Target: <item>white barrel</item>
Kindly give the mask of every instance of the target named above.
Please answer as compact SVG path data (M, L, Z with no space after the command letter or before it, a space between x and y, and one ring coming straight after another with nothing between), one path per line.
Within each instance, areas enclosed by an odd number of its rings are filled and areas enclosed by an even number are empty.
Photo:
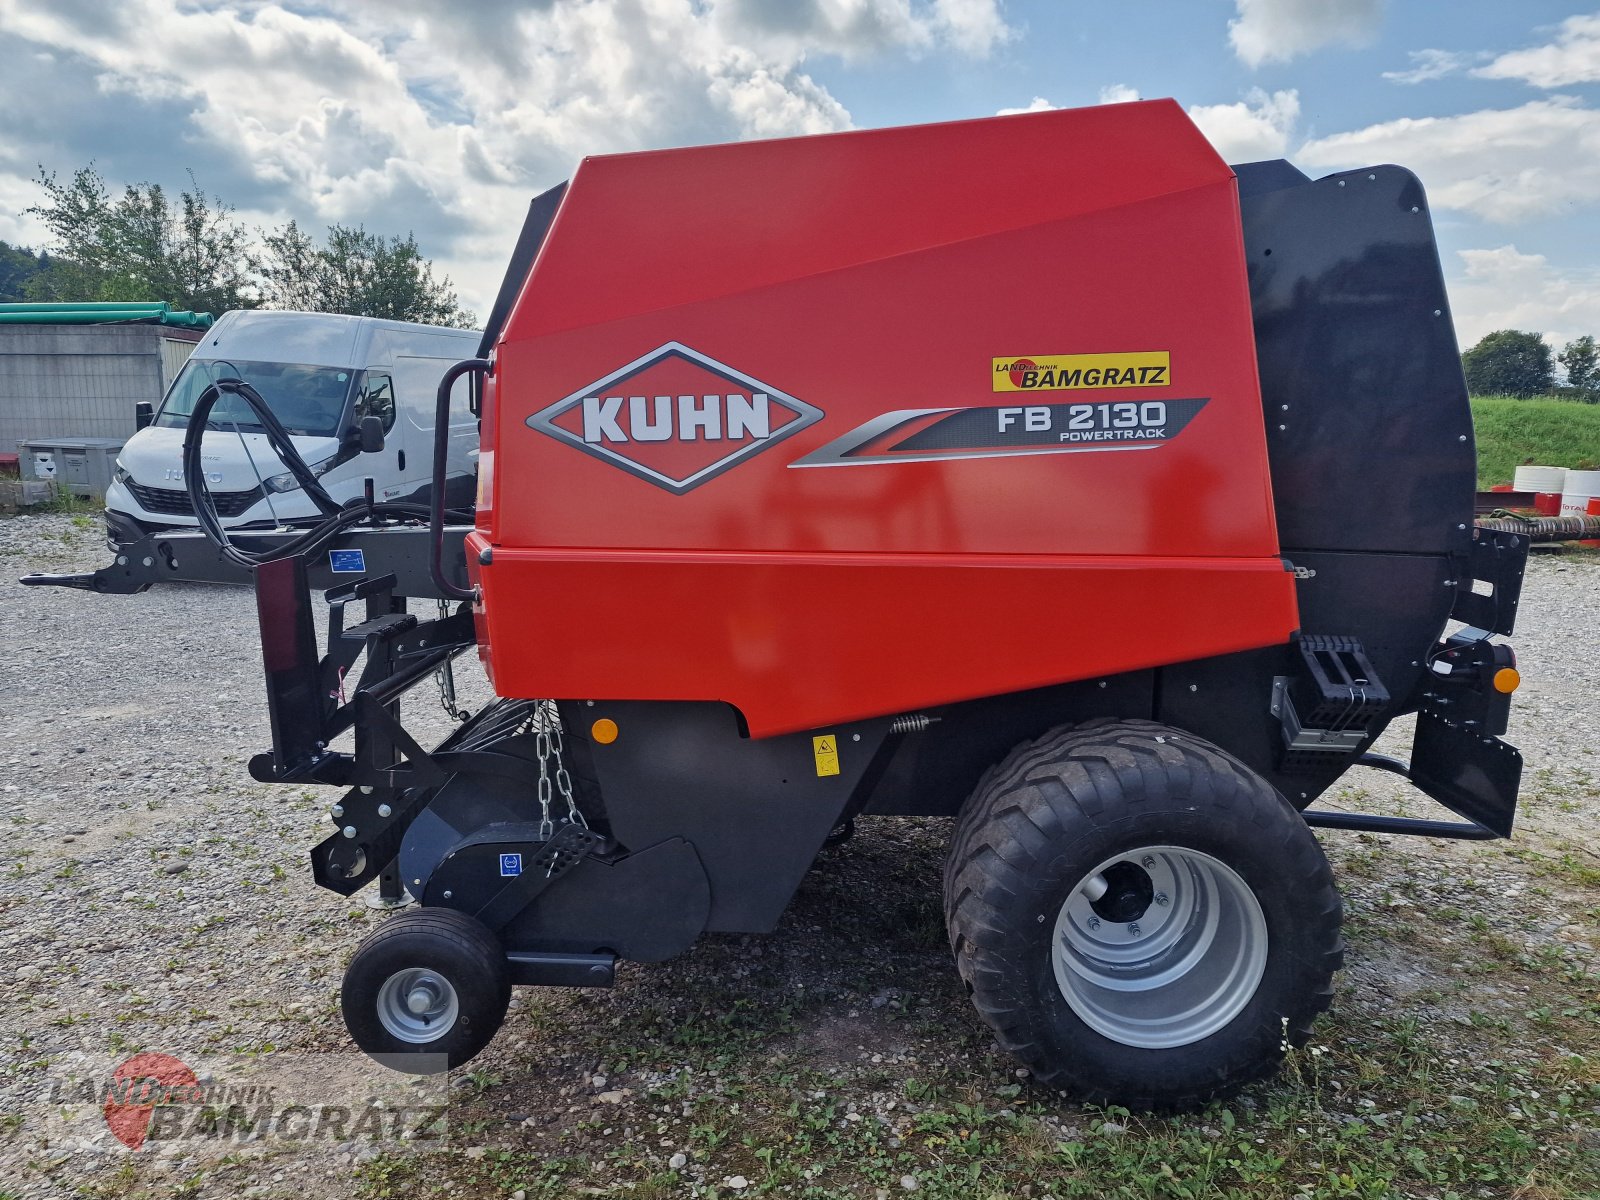
M1560 513L1564 516L1577 515L1587 515L1589 499L1600 497L1600 470L1568 470L1565 476Z
M1513 487L1515 491L1552 494L1558 494L1564 492L1565 478L1568 474L1567 469L1560 467L1529 465L1522 465L1515 468Z

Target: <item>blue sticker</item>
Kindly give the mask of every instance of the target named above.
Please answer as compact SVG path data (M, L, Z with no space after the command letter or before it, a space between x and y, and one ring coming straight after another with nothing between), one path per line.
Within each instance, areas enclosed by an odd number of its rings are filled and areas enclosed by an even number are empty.
M500 876L505 877L517 877L522 873L522 855L518 853L503 853L499 855L500 863Z
M365 573L364 552L360 549L344 549L329 551L329 561L332 572L337 573Z

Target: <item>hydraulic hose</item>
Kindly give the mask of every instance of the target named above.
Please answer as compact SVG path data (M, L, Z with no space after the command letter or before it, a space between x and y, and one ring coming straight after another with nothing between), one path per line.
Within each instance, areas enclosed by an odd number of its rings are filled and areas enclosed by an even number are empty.
M209 385L198 398L186 429L183 453L186 483L192 492L194 479L204 480L199 470L201 446L212 408L224 393L237 395L249 405L265 433L269 446L293 475L323 514L332 515L341 508L327 493L298 452L290 435L258 391L239 378L222 378ZM207 509L213 511L208 492Z
M318 551L346 527L377 518L423 520L437 514L442 528L443 512L404 502L369 503L358 499L342 508L328 494L299 453L287 431L258 392L242 380L227 377L208 386L198 398L186 429L182 458L186 493L202 532L229 561L247 569L286 557ZM223 394L237 395L250 406L266 434L269 445L326 518L295 539L268 552L252 553L233 545L216 510L202 469L201 450L211 410Z
M443 566L445 492L450 434L449 409L453 385L462 375L473 372L488 374L494 366L489 359L475 358L459 362L447 369L440 381L437 392L430 502L430 574L435 585L443 596L461 600L476 600L475 589L461 585L445 577Z

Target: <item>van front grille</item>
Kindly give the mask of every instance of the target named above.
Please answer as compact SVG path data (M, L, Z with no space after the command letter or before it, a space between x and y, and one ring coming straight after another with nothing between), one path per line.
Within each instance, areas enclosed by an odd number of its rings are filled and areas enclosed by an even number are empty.
M144 510L154 514L180 516L193 516L193 510L186 491L152 487L131 481L126 485ZM228 518L240 516L262 498L260 487L246 491L209 493L219 516Z

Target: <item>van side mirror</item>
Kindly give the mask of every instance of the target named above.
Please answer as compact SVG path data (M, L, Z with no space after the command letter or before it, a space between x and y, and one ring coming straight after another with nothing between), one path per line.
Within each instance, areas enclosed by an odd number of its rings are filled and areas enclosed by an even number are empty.
M385 447L385 438L382 418L375 415L368 415L360 418L357 424L358 443L362 453L380 453Z
M154 415L154 405L148 401L138 401L135 406L135 422L136 430L141 430L147 428L153 423Z

